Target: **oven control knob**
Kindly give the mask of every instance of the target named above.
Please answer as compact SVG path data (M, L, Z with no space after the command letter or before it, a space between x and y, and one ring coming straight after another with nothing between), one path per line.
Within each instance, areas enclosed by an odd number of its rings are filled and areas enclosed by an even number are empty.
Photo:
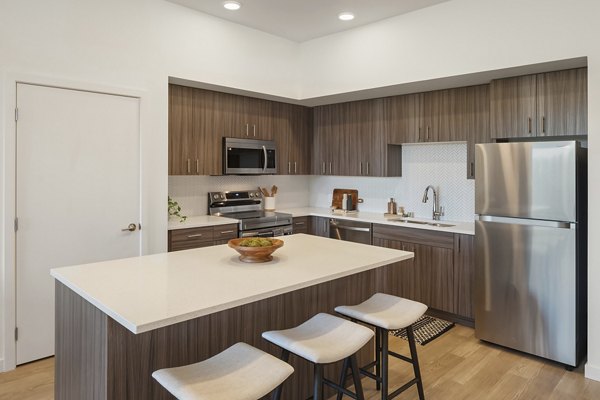
M225 199L225 195L224 194L220 194L220 197L223 201Z
M219 199L220 196L218 194L214 194L213 197L215 199Z
M257 192L255 193L256 197L260 197L260 192Z
M249 196L252 198L253 196L254 198L254 192L250 192Z

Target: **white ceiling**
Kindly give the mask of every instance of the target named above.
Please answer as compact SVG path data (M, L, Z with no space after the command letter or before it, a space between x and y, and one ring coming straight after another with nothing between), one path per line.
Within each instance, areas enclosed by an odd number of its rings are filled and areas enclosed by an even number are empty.
M223 0L167 0L175 3L221 18L298 42L302 42L356 27L444 2L449 0L236 0L243 5L239 11L228 11L223 6ZM355 14L355 19L351 21L340 21L337 17L339 13L344 11L349 11Z

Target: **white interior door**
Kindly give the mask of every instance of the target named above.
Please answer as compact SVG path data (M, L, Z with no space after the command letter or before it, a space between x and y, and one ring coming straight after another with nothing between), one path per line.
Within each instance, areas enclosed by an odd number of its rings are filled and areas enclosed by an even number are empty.
M48 272L51 268L140 255L141 235L139 231L123 231L130 223L138 227L140 222L140 133L139 122L140 104L137 98L26 84L17 84L18 119L17 123L16 212L18 227L16 234L16 318L18 333L16 348L17 365L54 354L54 281Z

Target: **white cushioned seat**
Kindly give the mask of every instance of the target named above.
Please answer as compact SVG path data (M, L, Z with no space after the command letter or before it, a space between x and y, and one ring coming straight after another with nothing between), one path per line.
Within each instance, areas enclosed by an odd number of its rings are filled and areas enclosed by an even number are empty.
M291 366L275 357L245 343L240 342L207 360L185 366L158 370L151 375L166 389L178 399L184 400L256 400L268 394L288 378L294 371Z
M288 351L316 364L326 364L338 361L350 356L362 348L374 335L371 329L344 319L325 313L320 313L298 326L287 330L269 331L262 334L263 338Z
M352 306L339 306L335 308L335 311L346 316L384 329L391 330L401 329L413 324L424 314L428 307L421 303L399 297L381 293L376 293L370 298L362 303Z

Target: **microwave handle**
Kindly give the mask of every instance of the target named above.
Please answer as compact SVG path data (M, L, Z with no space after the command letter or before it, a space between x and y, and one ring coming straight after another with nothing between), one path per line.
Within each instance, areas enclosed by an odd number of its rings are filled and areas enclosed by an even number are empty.
M266 146L262 146L264 158L264 163L263 172L265 172L267 168L267 151Z

